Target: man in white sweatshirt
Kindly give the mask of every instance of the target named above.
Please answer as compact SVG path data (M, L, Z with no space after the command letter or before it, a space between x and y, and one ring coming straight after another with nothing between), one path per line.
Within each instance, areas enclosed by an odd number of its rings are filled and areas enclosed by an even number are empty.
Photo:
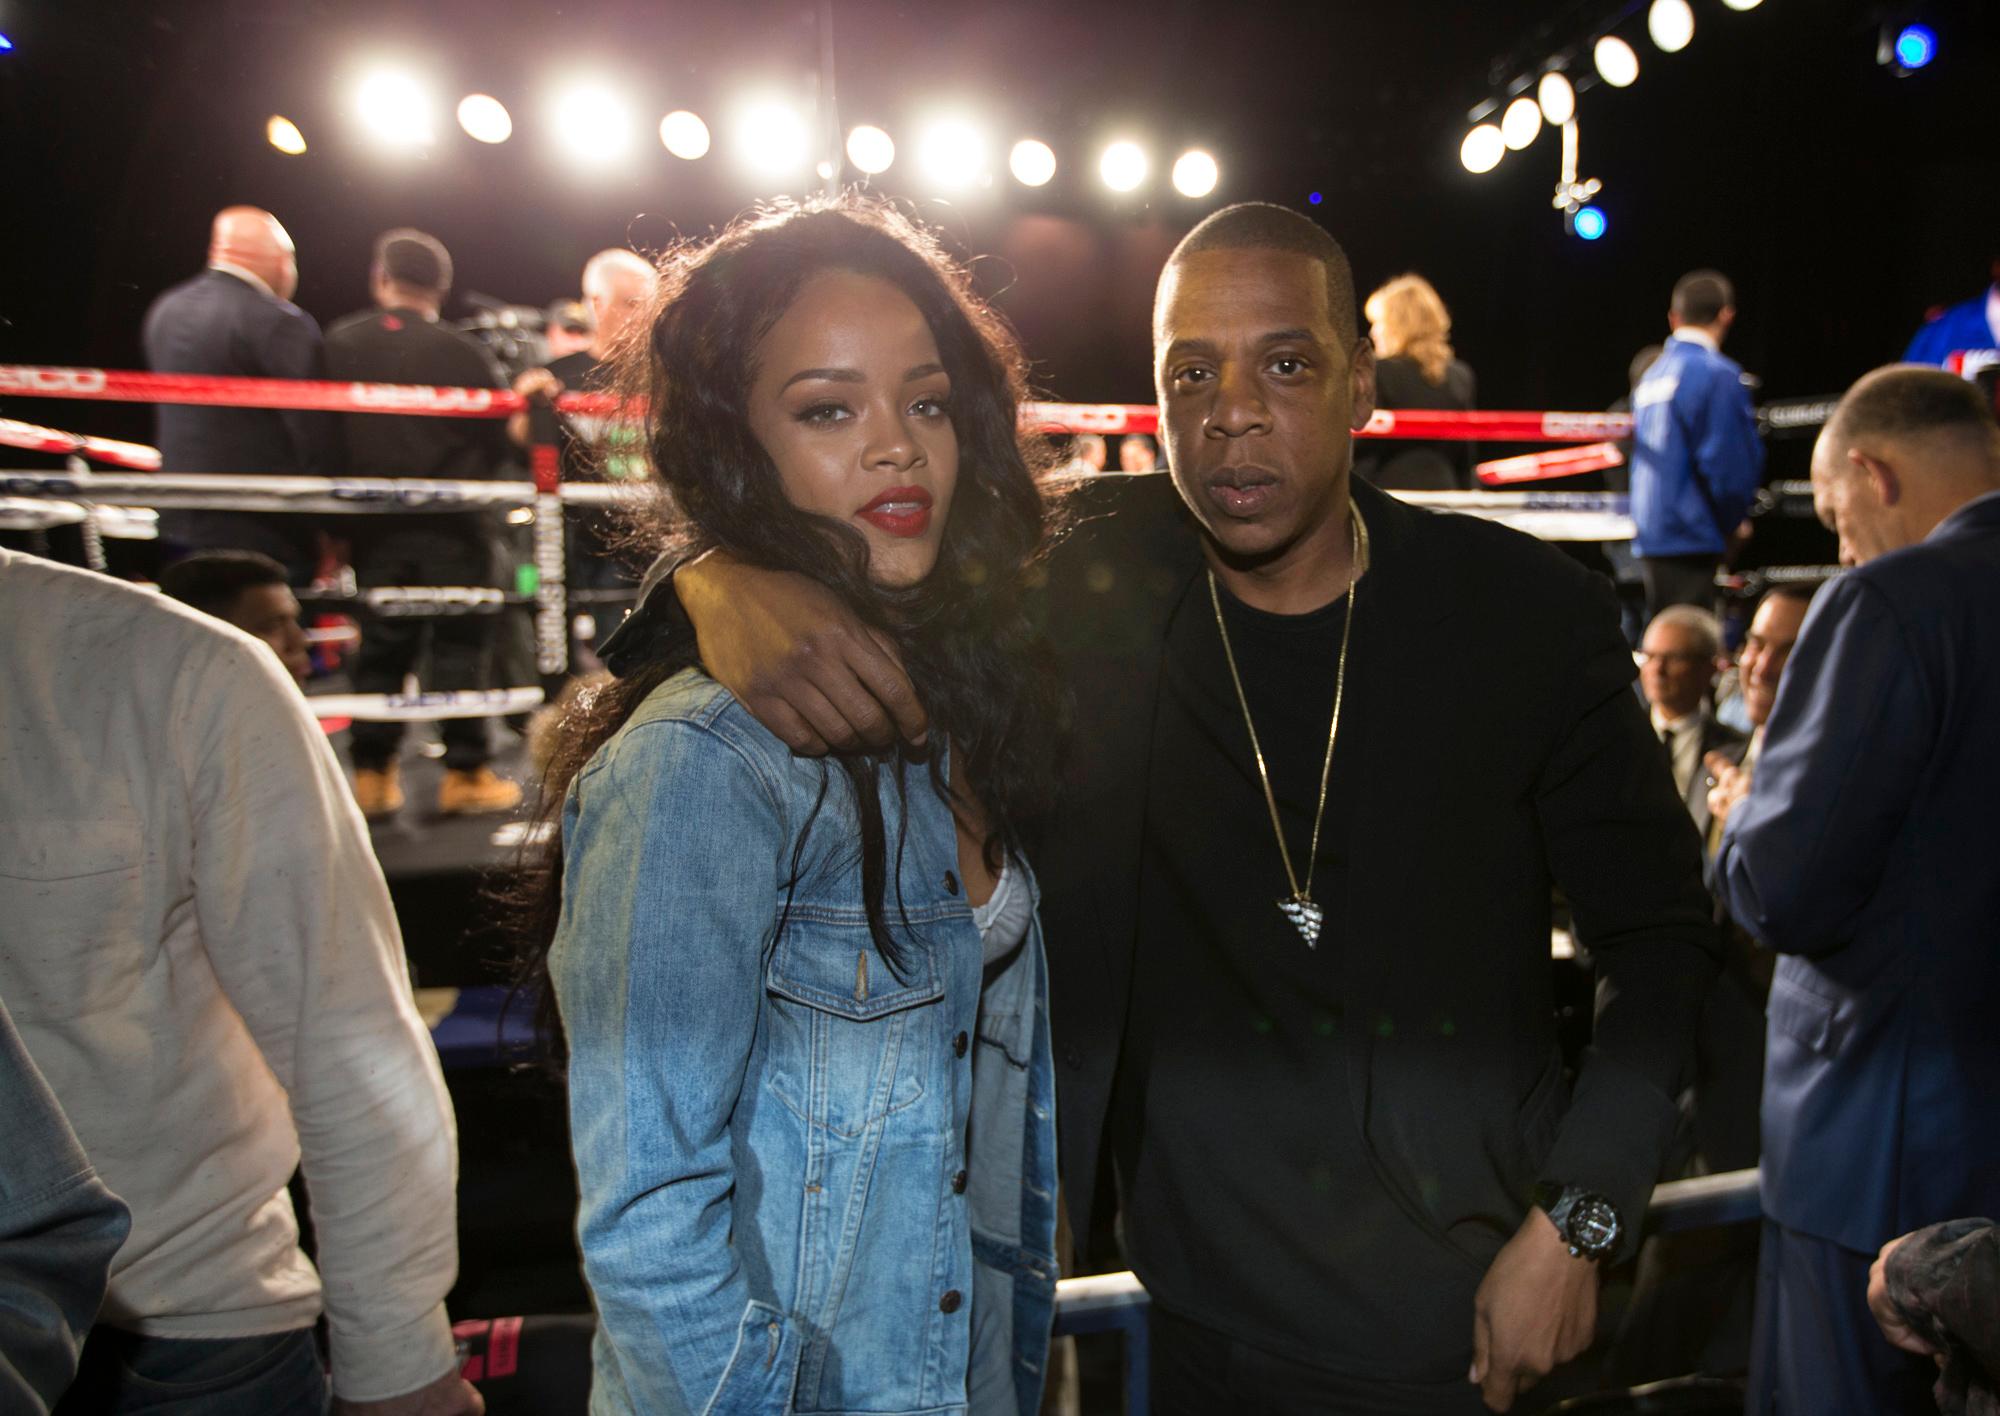
M443 1298L455 1275L456 1130L435 1052L414 1007L397 924L362 822L324 738L271 649L243 633L157 595L92 574L0 550L0 985L24 1042L104 1181L129 1204L133 1219L69 1398L70 1410L153 1410L167 1393L177 1416L324 1412L329 1393L310 1329L324 1306L330 1330L333 1410L370 1416L462 1416L482 1410L479 1395L459 1379ZM302 1163L318 1239L318 1269L302 1255L286 1183Z

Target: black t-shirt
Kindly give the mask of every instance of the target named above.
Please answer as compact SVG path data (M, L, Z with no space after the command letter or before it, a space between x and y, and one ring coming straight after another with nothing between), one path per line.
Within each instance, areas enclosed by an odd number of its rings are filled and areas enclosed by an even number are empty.
M1315 949L1276 907L1290 893L1204 577L1196 577L1170 622L1152 744L1133 992L1112 1128L1127 1251L1154 1300L1169 1311L1293 1359L1365 1376L1440 1383L1464 1374L1443 1369L1469 1336L1477 1273L1408 1220L1374 1172L1361 1138L1349 1089L1349 1027L1341 991L1349 834L1357 829L1348 785L1369 745L1366 725L1344 714L1310 893L1326 914ZM1295 865L1303 878L1332 706L1347 599L1299 617L1264 614L1223 595L1229 632ZM1370 612L1365 579L1356 615Z
M499 371L476 340L411 309L367 310L334 323L324 338L329 379L482 388L505 387ZM512 460L503 419L351 413L344 420L352 471L358 476L439 478L457 480L493 479L509 474Z

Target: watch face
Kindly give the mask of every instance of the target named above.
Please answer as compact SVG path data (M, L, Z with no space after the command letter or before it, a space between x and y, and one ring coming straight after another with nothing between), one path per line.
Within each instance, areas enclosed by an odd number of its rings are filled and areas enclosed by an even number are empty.
M1598 1255L1611 1249L1619 1236L1620 1224L1616 1210L1609 1202L1595 1197L1589 1197L1578 1201L1569 1217L1569 1235L1571 1242L1587 1254Z

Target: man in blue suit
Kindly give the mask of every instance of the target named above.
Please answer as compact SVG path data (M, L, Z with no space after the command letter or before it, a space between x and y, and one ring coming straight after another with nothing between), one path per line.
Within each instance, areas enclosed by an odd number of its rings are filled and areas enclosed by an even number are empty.
M298 280L295 246L273 214L250 206L224 208L213 221L206 269L157 297L142 327L147 367L157 372L300 379L326 378L321 330L311 316L290 302ZM345 450L336 414L168 404L157 409L158 438L165 471L176 473L257 473L331 477L344 470ZM312 526L295 516L257 517L238 512L169 512L162 515L161 530L171 556L199 549L256 550L277 558L300 584L310 575L314 559Z
M1765 456L1741 367L1719 351L1736 315L1733 286L1720 272L1703 269L1686 275L1675 285L1669 309L1670 339L1632 392L1631 510L1636 529L1632 544L1644 582L1648 623L1670 604L1714 605L1714 574L1761 484Z
M1900 364L1868 375L1849 391L1821 435L1811 465L1816 507L1853 569L1818 595L1783 679L1750 795L1730 812L1714 867L1731 916L1781 956L1770 996L1763 1120L1763 1237L1749 1409L1755 1413L1929 1411L1930 1364L1887 1344L1865 1306L1869 1261L1887 1239L1950 1217L2000 1214L2000 886L1991 825L2000 790L2000 427L1978 388L1939 370Z

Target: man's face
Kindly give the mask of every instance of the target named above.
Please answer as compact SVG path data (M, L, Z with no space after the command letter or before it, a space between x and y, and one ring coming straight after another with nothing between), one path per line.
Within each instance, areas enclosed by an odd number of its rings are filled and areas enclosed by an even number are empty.
M311 668L306 635L300 623L300 606L290 589L282 585L260 585L240 591L224 618L231 624L268 644L300 685L306 681Z
M643 314L650 289L651 277L622 267L613 267L608 277L607 290L588 297L596 327L595 347L604 351L613 349L630 325Z
M1695 711L1712 688L1717 668L1711 656L1703 652L1693 632L1682 626L1656 622L1648 627L1641 646L1641 684L1647 700L1667 718L1677 720Z
M1250 564L1276 562L1340 516L1351 459L1351 432L1365 424L1373 409L1373 361L1367 345L1352 329L1335 329L1329 311L1324 267L1310 256L1282 251L1247 249L1203 252L1182 258L1165 272L1155 321L1156 379L1169 467L1179 493L1225 558Z
M1782 673L1810 605L1805 601L1788 596L1767 596L1758 607L1742 647L1739 660L1739 673L1747 714L1753 726L1762 727L1768 722L1779 689Z
M1832 429L1822 433L1816 445L1810 467L1816 517L1838 537L1840 565L1849 566L1861 565L1904 544L1897 534L1894 509L1885 504L1878 480L1851 458L1847 447L1828 436Z

